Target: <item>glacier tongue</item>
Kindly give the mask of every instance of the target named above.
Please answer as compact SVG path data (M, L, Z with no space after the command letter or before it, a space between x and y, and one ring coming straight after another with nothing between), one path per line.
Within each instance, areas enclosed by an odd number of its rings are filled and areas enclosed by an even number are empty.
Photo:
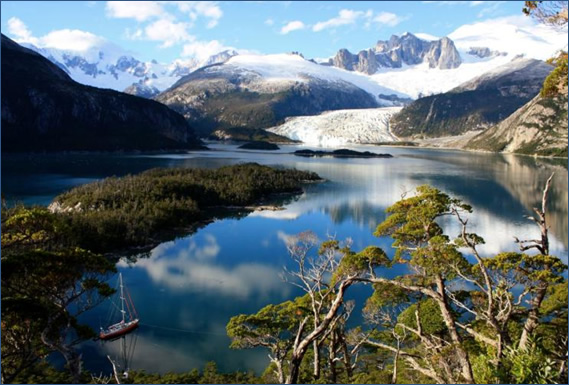
M384 107L386 108L340 110L328 111L316 116L303 116L288 118L284 124L267 129L269 131L295 140L299 140L309 145L324 147L337 147L349 144L359 144L398 141L397 137L390 132L389 121L394 114L400 111L402 107Z

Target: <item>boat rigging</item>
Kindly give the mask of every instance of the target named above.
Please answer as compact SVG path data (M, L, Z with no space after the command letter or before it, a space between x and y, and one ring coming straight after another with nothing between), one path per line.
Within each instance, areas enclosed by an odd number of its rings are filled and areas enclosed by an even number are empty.
M105 329L101 328L99 335L100 339L105 340L113 339L129 333L139 326L139 319L131 297L122 280L122 273L119 273L120 297L121 306L120 311L122 318L122 320L109 326Z

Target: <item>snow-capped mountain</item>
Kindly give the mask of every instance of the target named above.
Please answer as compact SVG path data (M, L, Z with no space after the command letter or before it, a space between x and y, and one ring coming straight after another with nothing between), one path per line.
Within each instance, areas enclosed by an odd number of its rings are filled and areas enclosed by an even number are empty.
M396 136L392 134L389 128L389 121L393 115L400 111L402 107L386 107L382 108L328 111L316 116L289 117L284 124L266 130L295 140L299 140L308 145L327 147L336 147L348 144L355 144L389 142L393 142L398 140Z
M224 62L238 53L234 49L221 52L201 61L192 58L188 59L177 59L170 63L160 63L155 60L148 62L138 60L129 52L109 42L102 43L82 52L56 49L52 48L39 48L29 44L22 45L41 54L69 74L71 78L80 83L101 88L108 88L145 97L152 97L169 87L182 77L203 66Z
M366 75L331 67L322 66L295 54L277 54L273 55L244 55L234 56L225 63L201 68L182 78L168 90L158 95L157 99L182 114L205 136L218 127L235 127L264 128L271 127L283 122L285 118L292 116L314 115L329 110L365 108L400 105L407 101L406 95L393 91L374 82Z
M445 92L483 73L510 62L517 55L543 60L553 55L557 49L567 48L567 30L556 30L546 26L533 23L529 17L515 16L464 25L442 38L423 33L406 33L399 37L395 35L388 40L379 40L375 46L353 54L342 48L334 58L315 60L323 66L334 66L363 75L356 80L361 83L361 78L370 75L363 82L376 84L412 98ZM201 61L192 58L176 60L170 63L160 63L154 60L149 62L138 60L135 55L107 41L103 41L84 52L66 51L50 48L39 48L26 44L25 46L38 52L49 59L65 71L75 80L84 84L123 91L128 88L128 92L150 97L168 88L181 78L204 66L225 62L238 54L235 50L221 52ZM258 62L255 68L269 67L274 69L274 63Z
M348 69L365 73L371 73L372 80L384 86L408 95L413 98L446 92L480 75L510 62L519 55L529 58L544 60L554 55L556 51L567 47L567 29L558 30L542 25L536 25L528 18L523 16L494 19L472 24L463 25L447 36L453 42L462 64L451 68L444 69L439 66L435 69L428 61L422 61L420 53L425 51L417 49L426 45L427 41L434 42L440 40L437 37L422 33L415 34L416 38L411 38L409 33L403 35L409 41L405 49L401 48L397 57L401 58L401 68L377 65L376 71L370 71L375 67L369 65L369 54L357 54L357 62L351 62L353 67ZM380 41L377 46L362 52L376 52L379 45L385 50L399 46ZM328 61L338 60L338 55Z

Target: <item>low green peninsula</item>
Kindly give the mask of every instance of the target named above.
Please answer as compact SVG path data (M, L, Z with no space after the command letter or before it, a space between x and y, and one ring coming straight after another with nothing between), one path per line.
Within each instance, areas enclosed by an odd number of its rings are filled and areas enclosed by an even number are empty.
M174 168L149 170L140 174L109 178L77 187L55 198L48 210L64 215L72 228L76 243L92 251L103 252L131 247L142 247L158 243L167 232L194 227L213 218L225 209L254 210L256 206L263 205L275 194L297 194L303 192L301 187L304 182L321 180L318 174L290 169L276 169L252 163L210 169Z

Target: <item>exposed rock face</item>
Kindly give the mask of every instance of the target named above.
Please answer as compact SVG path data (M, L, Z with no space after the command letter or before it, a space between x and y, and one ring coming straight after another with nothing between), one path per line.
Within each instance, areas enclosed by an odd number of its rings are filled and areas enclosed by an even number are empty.
M341 49L334 58L330 59L330 64L340 68L371 74L375 73L378 69L383 67L390 68L400 68L403 64L412 65L419 64L423 62L429 63L429 68L435 68L446 69L457 68L463 62L451 39L445 37L436 41L427 41L420 39L409 33L400 37L394 35L387 41L378 41L375 47L367 50L361 51L356 55L352 54L346 49Z
M505 52L496 51L492 51L487 47L470 47L470 49L467 53L467 54L478 57L479 58L488 58L498 56L505 56L508 54Z
M126 88L123 92L129 94L145 98L150 99L152 98L160 93L159 89L153 86L150 86L143 83L135 83L130 86Z
M485 129L496 124L506 118L538 94L545 78L553 67L541 61L533 59L516 59L511 62L465 83L446 93L426 97L418 99L405 108L391 120L392 130L396 135L404 137L438 137L463 134L468 131Z
M500 123L486 130L474 138L467 144L466 148L494 151L520 153L534 155L551 155L567 157L568 139L568 130L567 125L568 113L567 97L545 98L537 96Z
M60 68L42 56L19 45L2 35L1 39L2 59L2 151L10 152L21 151L94 150L146 150L196 147L199 143L192 130L183 117L159 103L114 91L86 86L76 83Z

